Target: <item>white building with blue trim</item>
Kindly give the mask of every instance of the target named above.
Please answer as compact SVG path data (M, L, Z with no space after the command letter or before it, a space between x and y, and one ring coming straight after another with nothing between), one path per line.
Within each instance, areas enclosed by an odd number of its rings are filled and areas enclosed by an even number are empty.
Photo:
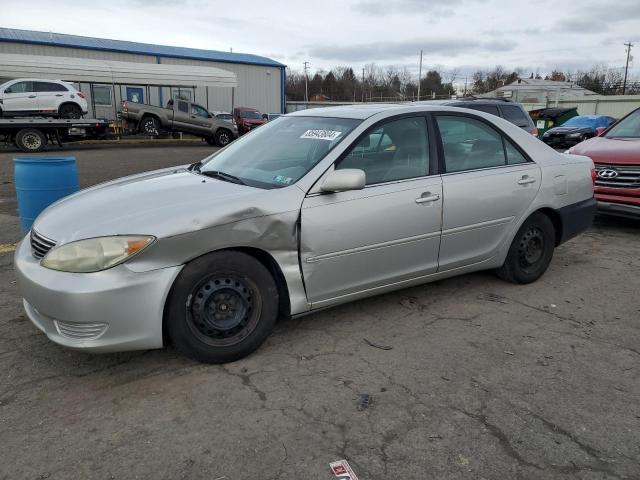
M19 77L60 79L74 82L87 97L89 108L88 117L114 119L123 99L164 106L170 98L180 97L198 103L211 111L231 111L233 107L253 107L264 113L281 113L285 111L285 65L268 58L250 54L158 45L45 32L0 28L0 82Z

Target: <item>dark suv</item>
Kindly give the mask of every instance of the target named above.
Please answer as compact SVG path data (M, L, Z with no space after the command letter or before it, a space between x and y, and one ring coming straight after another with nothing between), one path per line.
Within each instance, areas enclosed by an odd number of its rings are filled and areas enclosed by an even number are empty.
M506 99L494 98L464 97L464 98L444 100L422 101L414 103L427 104L434 104L466 108L492 114L501 117L537 137L538 133L533 121L521 104Z

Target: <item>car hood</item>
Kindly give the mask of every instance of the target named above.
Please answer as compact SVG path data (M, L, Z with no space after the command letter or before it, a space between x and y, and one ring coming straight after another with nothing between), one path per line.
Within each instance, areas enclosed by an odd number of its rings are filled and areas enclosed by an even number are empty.
M570 127L572 126L566 127L560 126L549 129L546 133L558 133L562 134L581 133L587 133L592 132L592 129L588 127Z
M618 164L640 164L640 138L634 139L612 139L604 137L594 137L572 148L571 153L590 157L595 163Z
M291 201L291 189L295 190L297 195L304 195L297 187L291 186L279 189L267 190L231 183L199 175L182 167L149 172L101 184L79 192L63 199L48 207L36 220L33 228L43 235L61 244L80 239L111 235L136 234L152 235L163 238L250 218L264 216L298 208L299 204Z

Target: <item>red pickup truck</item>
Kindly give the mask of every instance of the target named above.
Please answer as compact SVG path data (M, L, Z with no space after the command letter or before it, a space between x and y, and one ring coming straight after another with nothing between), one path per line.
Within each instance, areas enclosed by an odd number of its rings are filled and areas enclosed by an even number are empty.
M633 111L616 123L600 132L598 136L580 143L568 150L568 153L588 156L593 160L596 170L595 189L595 196L598 203L598 210L602 213L640 219L640 108Z

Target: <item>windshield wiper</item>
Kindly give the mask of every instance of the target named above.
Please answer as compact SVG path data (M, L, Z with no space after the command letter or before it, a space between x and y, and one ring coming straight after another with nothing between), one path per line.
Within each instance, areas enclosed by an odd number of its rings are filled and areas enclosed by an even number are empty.
M198 166L198 171L200 174L225 181L242 185L246 185L246 183L238 177L224 172L212 170L200 171Z

